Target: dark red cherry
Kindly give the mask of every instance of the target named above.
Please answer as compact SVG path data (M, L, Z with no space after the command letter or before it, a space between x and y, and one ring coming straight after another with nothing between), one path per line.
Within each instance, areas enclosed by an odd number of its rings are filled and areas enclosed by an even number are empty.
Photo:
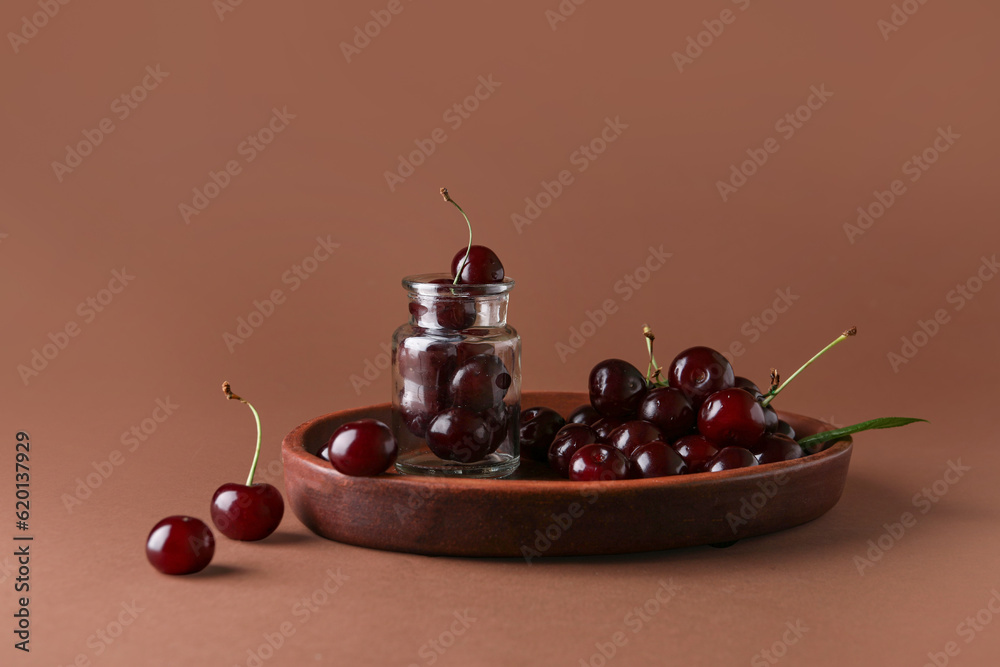
M281 495L277 488L268 483L256 483L250 486L233 483L228 483L219 487L212 498L211 509L211 518L218 531L232 539L244 541L254 541L263 539L273 533L280 523L284 512L284 503Z
M629 362L618 359L609 359L599 363L592 369L589 379L589 393L592 406L604 417L629 418L635 414L647 390L647 384L644 376Z
M701 434L721 447L733 446L746 447L755 443L765 432L765 419L762 407L749 393L741 389L726 389L710 394L701 407L698 417L698 429Z
M767 433L760 440L749 448L760 464L799 459L805 454L797 442L783 435Z
M765 424L765 433L773 433L777 430L779 419L775 410L770 405L762 407Z
M591 405L587 404L579 407L571 413L567 419L567 423L577 423L591 425L601 419L601 416Z
M566 420L557 412L547 407L533 407L522 411L520 417L520 445L521 455L527 458L538 461L547 461L549 448L557 432L566 424Z
M626 479L628 475L629 465L628 459L618 450L610 446L602 444L590 444L580 448L570 457L568 476L571 481L606 481Z
M495 348L491 343L481 342L476 342L468 340L464 340L455 344L457 367L463 364L473 357L483 354L493 354Z
M708 472L715 472L759 465L756 457L748 450L742 447L731 446L723 448L718 454L705 464L703 471Z
M685 474L688 470L688 465L680 455L666 443L661 441L654 441L638 446L632 453L630 457L630 478L650 478Z
M194 573L203 570L210 562L214 554L215 546L214 536L206 524L199 519L179 515L165 518L155 525L147 538L146 549L147 558L153 567L165 574L177 575Z
M596 432L590 427L583 424L570 423L564 426L556 435L549 449L548 460L551 468L562 477L568 477L569 463L572 456L577 450L584 446L596 443L598 439Z
M650 442L663 440L664 436L660 429L648 422L640 420L633 420L625 423L611 432L607 438L607 443L622 452L627 458L631 457L634 450L639 446Z
M600 442L606 442L611 433L629 420L625 418L616 418L606 417L598 420L591 425L597 434Z
M670 386L680 389L688 398L696 410L711 393L733 387L735 379L732 367L723 355L709 347L697 346L686 349L675 357L669 366L668 373Z
M744 389L753 395L757 401L762 400L763 395L759 388L755 383L744 377L735 375L733 387Z
M507 439L510 434L512 423L511 417L514 413L514 407L502 403L486 411L481 415L486 423L491 435L489 453L496 451Z
M439 297L434 306L438 326L442 329L454 331L466 330L474 325L477 316L475 303L472 299L457 297Z
M430 340L422 337L410 337L400 342L396 351L395 365L403 379L420 386L434 388L440 390L446 389L455 370L457 349L455 345L449 343Z
M399 410L402 420L410 432L414 435L421 438L425 436L428 425L435 415L450 407L448 391L423 386L409 382L404 382L403 388L400 392Z
M655 425L663 434L665 440L670 442L693 431L696 424L696 414L690 402L680 390L670 387L659 387L648 392L639 407L638 417Z
M328 459L334 468L343 474L353 476L373 476L384 472L396 459L398 450L396 441L390 429L382 422L372 419L363 419L343 424L332 434L328 446Z
M699 472L707 462L719 453L720 448L703 436L695 434L682 437L673 443L672 447L687 463L689 472Z
M775 433L786 436L794 440L796 435L795 431L792 426L783 420L779 420L776 428Z
M463 463L472 463L484 459L490 452L496 436L484 417L472 411L462 408L453 408L437 414L427 428L426 441L432 452L441 459Z
M504 268L499 258L492 250L485 246L473 245L471 249L467 246L460 249L454 257L451 263L451 275L454 279L468 249L468 258L464 263L458 283L463 284L486 284L503 282L504 276Z
M456 407L466 408L475 412L483 412L502 403L503 399L512 383L512 378L501 359L493 354L479 354L470 358L458 367L451 381L451 403Z

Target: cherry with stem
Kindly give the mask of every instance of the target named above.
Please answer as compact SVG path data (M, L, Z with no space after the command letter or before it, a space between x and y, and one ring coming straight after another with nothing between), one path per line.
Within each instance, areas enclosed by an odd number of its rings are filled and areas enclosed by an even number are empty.
M284 512L284 502L278 489L271 484L263 483L254 484L254 477L261 450L261 426L259 414L252 404L232 392L229 382L223 382L222 389L227 399L240 401L249 407L254 416L257 430L257 436L255 452L248 476L245 484L228 483L220 486L213 496L211 507L212 521L220 532L232 539L244 541L256 541L269 536L279 525Z
M469 239L467 248L464 256L455 273L453 284L458 284L462 272L467 264L472 247L473 237L473 232L471 222L466 214L459 204L452 199L446 187L441 187L440 192L445 202L451 203L463 216L467 224L469 233Z

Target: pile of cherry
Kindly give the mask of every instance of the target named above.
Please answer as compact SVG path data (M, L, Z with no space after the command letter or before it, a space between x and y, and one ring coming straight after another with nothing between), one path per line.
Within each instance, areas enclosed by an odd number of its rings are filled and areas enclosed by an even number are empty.
M590 405L581 406L566 420L548 407L527 408L521 415L521 455L548 463L556 473L575 481L611 480L655 477L703 472L714 472L800 458L804 453L791 426L779 419L766 397L752 381L734 375L732 366L724 356L711 348L698 346L682 351L669 365L666 382L650 381L633 365L617 358L603 361L593 368L589 380Z

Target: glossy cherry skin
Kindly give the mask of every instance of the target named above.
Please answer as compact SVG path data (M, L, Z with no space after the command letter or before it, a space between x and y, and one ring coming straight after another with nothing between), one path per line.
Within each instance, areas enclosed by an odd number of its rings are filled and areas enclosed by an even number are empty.
M435 455L441 459L463 463L470 463L481 461L492 451L496 436L495 432L485 418L477 413L463 408L453 408L437 414L429 425L426 436L427 445Z
M735 446L747 447L755 443L765 433L765 419L763 409L751 394L741 389L724 389L709 396L702 405L698 417L698 429L701 434L721 447Z
M206 524L199 519L178 515L165 518L155 525L147 538L146 549L147 558L154 568L165 574L177 575L194 573L202 570L211 562L215 549L215 542L213 534Z
M721 451L719 447L701 435L694 434L682 437L673 443L672 447L687 463L689 472L699 472L709 460L716 456Z
M630 466L629 477L634 478L650 478L685 474L688 470L688 465L680 455L667 443L660 441L654 441L641 445L634 449L630 457Z
M635 414L647 390L646 378L631 364L619 359L609 359L599 363L593 368L589 377L589 391L591 404L603 417L630 418Z
M674 358L669 367L668 374L670 386L680 389L690 400L694 408L698 409L703 401L714 392L733 387L735 379L732 367L726 358L718 352L708 347L696 346L683 351Z
M512 378L501 359L494 354L479 354L470 358L458 367L450 383L451 404L456 407L464 408L476 412L482 412L501 404L512 382Z
M574 453L570 459L568 472L568 476L571 481L606 481L627 479L629 470L629 461L620 451L610 446L598 443L583 446Z
M600 442L607 442L608 438L613 431L629 421L629 419L623 418L617 418L605 417L594 422L591 426L597 434Z
M472 298L455 296L439 296L427 305L412 300L408 305L409 311L415 322L419 323L431 329L436 324L437 328L453 331L459 331L471 327L475 322L477 315L475 302ZM433 284L452 284L452 280L442 278L429 281ZM433 318L427 318L428 310L433 310Z
M398 452L397 443L390 429L382 422L372 419L363 419L344 424L333 433L328 444L328 459L333 467L343 474L353 476L372 476L380 474L395 462Z
M212 522L221 533L232 539L243 541L256 541L268 537L279 525L284 513L284 502L278 489L271 484L257 483L250 486L233 483L228 483L219 487L213 496L210 510Z
M503 282L504 276L504 267L495 252L485 246L474 245L470 248L464 246L456 253L451 263L451 277L455 277L459 266L468 252L468 258L463 267L458 284L487 284Z
M689 400L680 390L670 387L660 387L650 390L645 396L638 409L638 417L656 426L663 434L665 441L671 442L684 435L691 433L696 425L696 414Z
M641 445L651 442L665 440L662 431L652 424L641 420L633 420L625 423L611 432L607 438L606 442L620 451L629 459L634 450Z
M566 424L566 420L557 412L547 407L533 407L522 411L520 417L520 447L521 455L527 458L538 461L547 461L549 448L557 433Z
M779 420L776 428L775 433L786 436L794 440L796 435L794 429L786 422L782 420Z
M796 441L783 435L767 433L760 440L749 448L760 464L791 460L804 456L803 450Z
M592 425L602 418L601 416L591 405L587 404L579 407L571 413L567 419L567 423L576 423Z
M727 470L759 465L757 459L747 448L731 446L723 448L718 454L705 464L702 471L707 472L719 472Z
M409 431L414 435L421 438L425 436L428 425L435 415L449 407L450 403L448 390L442 390L418 385L414 383L404 381L404 387L400 392L399 411L403 421Z
M487 453L493 453L505 442L510 432L512 419L514 415L514 408L503 403L486 411L481 414L491 435L490 442L490 447Z
M457 347L453 344L429 340L423 337L410 337L400 342L395 354L395 366L404 380L423 387L446 390L456 367Z
M562 477L568 477L570 459L575 452L582 447L599 442L595 430L586 425L571 423L564 426L556 435L549 449L548 460L551 468Z
M769 405L767 406L762 406L765 423L765 433L773 433L777 430L779 419L775 410Z
M744 377L735 375L733 387L744 389L753 395L757 401L762 400L763 395L756 383L755 383Z

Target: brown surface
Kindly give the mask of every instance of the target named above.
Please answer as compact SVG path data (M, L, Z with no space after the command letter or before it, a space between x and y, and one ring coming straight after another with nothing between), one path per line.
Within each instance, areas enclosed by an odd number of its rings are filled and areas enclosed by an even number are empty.
M513 476L498 481L405 476L391 472L375 477L352 477L339 473L317 455L341 424L370 417L388 423L390 404L326 414L296 427L281 443L287 502L301 522L318 535L351 545L428 555L526 558L526 563L542 557L625 554L703 545L718 545L794 527L823 515L839 500L846 481L852 446L849 439L829 446L825 451L799 460L711 474L612 482L575 483L559 478L546 464L523 460ZM526 392L522 398L525 405L545 405L567 416L588 398L583 392ZM834 428L804 416L782 413L780 417L791 424L799 438Z
M996 191L1000 106L997 2L932 0L884 41L876 21L890 19L893 2L754 2L681 73L670 56L730 4L586 2L553 31L543 15L558 2L411 2L350 64L337 47L386 2L243 2L221 22L210 3L67 3L19 52L0 56L3 89L0 176L0 311L3 315L0 414L9 458L17 429L30 431L33 447L32 654L11 649L12 558L0 556L1 664L66 665L83 653L97 665L235 665L285 621L296 631L267 665L428 663L419 651L467 609L477 619L435 665L577 665L622 628L624 617L672 577L677 595L619 650L611 664L746 665L798 619L810 628L779 665L920 665L952 640L960 650L952 665L992 665L1000 651L1000 623L996 619L967 641L956 629L1000 588L997 386L999 280L992 279L968 302L947 300L1000 246ZM810 524L723 550L700 548L625 557L559 559L539 564L410 556L350 547L315 538L290 513L274 539L255 545L220 540L212 570L184 580L158 576L142 558L142 541L156 520L177 512L205 517L215 487L244 477L255 430L247 409L223 399L218 383L225 378L263 412L266 478L279 482L281 436L314 415L388 400L382 347L405 314L402 275L443 269L465 238L463 221L436 193L446 184L516 279L509 319L523 336L525 389L581 390L591 365L611 355L643 363L642 323L655 327L662 362L692 343L737 350L736 370L762 383L772 365L787 373L842 329L857 324L861 333L803 375L776 404L841 424L881 415L924 416L933 422L857 437L844 497L830 512ZM781 148L725 203L715 184L771 136ZM439 127L448 139L392 193L382 174ZM907 191L852 245L842 228L897 178ZM59 183L51 165L106 116L116 129ZM232 159L242 171L186 226L177 208ZM510 219L564 169L575 179L520 235ZM222 336L278 288L285 301L231 354ZM26 386L15 370L72 321L79 334ZM902 166L949 126L962 138L914 183ZM787 141L774 124L823 84L835 95ZM941 308L949 321L896 373L886 358ZM237 146L267 123L275 106L297 116L250 164ZM917 520L879 561L860 574L853 561L907 511ZM170 75L123 121L110 105L158 64ZM491 74L502 85L456 130L442 116ZM121 463L71 514L60 499L118 449ZM617 117L629 127L582 173L571 155ZM134 600L145 610L100 656L87 639ZM298 288L281 278L327 236L341 246ZM328 567L350 577L328 602L304 618L291 608L323 584ZM614 313L564 361L556 348L609 299ZM671 256L637 292L614 286L661 246ZM84 305L124 266L136 278L95 317ZM134 448L121 440L167 397L177 408ZM957 461L970 468L938 502L914 501ZM4 35L38 8L34 0L11 0L0 7ZM13 533L11 463L0 478L4 541ZM762 332L754 323L786 288L798 299Z

